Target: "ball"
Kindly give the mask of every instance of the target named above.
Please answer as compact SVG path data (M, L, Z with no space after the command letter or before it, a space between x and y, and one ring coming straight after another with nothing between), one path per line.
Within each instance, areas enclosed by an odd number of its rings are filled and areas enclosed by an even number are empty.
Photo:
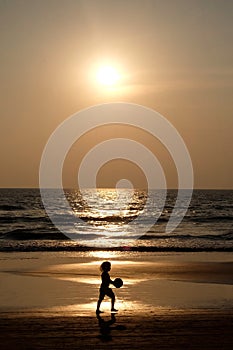
M122 287L123 283L123 282L121 278L117 278L113 281L113 285L117 288L118 288Z

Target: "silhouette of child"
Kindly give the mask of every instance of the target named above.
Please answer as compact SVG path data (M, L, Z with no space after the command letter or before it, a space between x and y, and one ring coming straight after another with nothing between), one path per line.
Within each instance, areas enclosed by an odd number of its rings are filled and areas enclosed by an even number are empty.
M111 263L108 261L106 261L101 264L100 269L102 272L101 277L102 281L99 292L99 300L98 298L96 313L99 314L103 312L101 310L100 312L100 307L101 303L106 295L111 298L111 312L115 312L119 311L114 308L115 300L115 295L111 288L109 288L109 284L113 284L113 282L110 278L109 272L111 269Z

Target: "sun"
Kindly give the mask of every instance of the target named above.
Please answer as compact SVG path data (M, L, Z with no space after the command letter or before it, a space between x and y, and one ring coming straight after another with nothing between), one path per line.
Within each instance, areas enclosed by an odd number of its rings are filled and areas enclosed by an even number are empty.
M120 76L118 72L114 67L110 66L103 66L102 68L101 66L97 72L97 80L100 84L108 86L111 86L116 84L120 78Z

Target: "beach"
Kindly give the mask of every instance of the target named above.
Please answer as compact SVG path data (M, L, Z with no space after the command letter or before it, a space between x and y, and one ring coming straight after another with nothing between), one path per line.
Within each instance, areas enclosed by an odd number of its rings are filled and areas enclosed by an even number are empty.
M93 316L76 317L72 316L34 317L7 318L1 317L1 343L2 349L155 349L232 349L232 343L233 339L232 330L233 313L228 311L221 312L205 310L207 311L186 312L184 313L178 311L174 312L167 311L161 314L150 314L131 316L116 316L116 322L110 326L104 325L100 328L98 320ZM111 317L106 317L106 322L110 321Z
M0 5L0 33L2 54L0 60L1 114L0 231L0 350L165 350L233 350L233 144L232 65L233 1L211 1L157 0L133 1L81 0L59 1L1 0Z
M53 252L1 253L1 289L0 293L1 307L0 324L2 349L9 349L113 349L171 349L228 349L232 348L233 294L233 263L231 253L143 253L127 251L121 252L91 251L89 252ZM121 277L125 285L119 289L113 288L116 295L116 307L119 311L115 314L110 314L110 301L106 298L102 306L104 313L97 317L95 313L100 277L99 266L104 259L112 262L111 278Z

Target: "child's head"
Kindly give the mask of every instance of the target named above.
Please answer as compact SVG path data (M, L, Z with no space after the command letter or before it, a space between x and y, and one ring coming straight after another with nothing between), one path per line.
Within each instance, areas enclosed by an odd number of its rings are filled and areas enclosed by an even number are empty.
M102 263L100 267L100 270L103 272L107 272L111 270L111 263L108 261L106 261Z

